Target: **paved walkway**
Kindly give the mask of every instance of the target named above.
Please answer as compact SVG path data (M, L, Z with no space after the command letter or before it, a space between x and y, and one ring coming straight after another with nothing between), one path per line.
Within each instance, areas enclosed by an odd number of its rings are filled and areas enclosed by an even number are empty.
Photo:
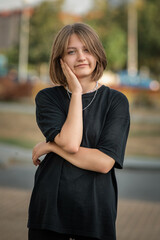
M156 203L139 201L126 200L120 199L118 208L117 229L117 240L159 240L160 232L160 203ZM7 188L0 188L0 194L1 198L0 203L0 240L27 240L27 227L26 229L27 221L27 214L29 201L31 192L30 191L13 189Z

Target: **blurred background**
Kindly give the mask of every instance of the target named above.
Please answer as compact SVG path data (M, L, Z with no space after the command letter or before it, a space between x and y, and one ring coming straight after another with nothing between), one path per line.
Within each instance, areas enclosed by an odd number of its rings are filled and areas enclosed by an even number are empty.
M130 240L135 239L158 240L160 235L160 112L160 17L159 13L160 5L160 0L38 0L0 0L0 192L1 196L0 207L2 213L0 217L0 229L2 240L12 240L27 239L26 228L28 201L30 197L35 169L32 165L31 154L33 146L44 139L36 124L34 98L40 89L53 86L49 78L48 69L52 43L55 35L62 26L76 22L84 22L92 26L98 34L103 44L108 60L108 65L100 82L124 93L130 102L131 125L123 171L117 171L120 201L118 210L117 229L118 240Z

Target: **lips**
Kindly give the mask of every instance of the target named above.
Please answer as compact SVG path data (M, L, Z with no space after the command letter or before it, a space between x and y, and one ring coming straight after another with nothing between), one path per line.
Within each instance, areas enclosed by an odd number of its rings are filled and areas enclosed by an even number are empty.
M87 64L78 64L80 65L76 65L75 68L80 67L85 67L89 65Z

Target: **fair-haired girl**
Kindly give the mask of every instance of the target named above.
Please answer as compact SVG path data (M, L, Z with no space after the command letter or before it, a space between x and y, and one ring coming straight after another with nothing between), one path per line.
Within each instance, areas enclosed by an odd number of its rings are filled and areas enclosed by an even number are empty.
M98 83L107 64L105 53L99 38L93 29L89 26L83 23L76 23L74 24L65 26L60 30L55 39L53 45L50 62L50 75L51 79L56 86L41 90L36 97L36 117L38 125L47 140L36 145L33 150L33 163L38 167L35 177L35 183L30 202L28 226L29 230L29 240L42 240L61 239L65 240L72 238L79 240L97 239L108 240L116 240L116 234L115 226L117 210L117 186L114 168L123 168L123 163L126 143L128 135L130 121L128 99L121 93L108 87ZM38 159L45 154L47 154L42 162Z

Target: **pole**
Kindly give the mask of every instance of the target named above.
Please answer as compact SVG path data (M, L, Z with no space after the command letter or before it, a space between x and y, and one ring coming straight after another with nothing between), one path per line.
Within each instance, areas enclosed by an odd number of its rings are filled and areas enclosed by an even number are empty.
M131 75L136 75L138 70L138 54L137 31L137 12L136 7L134 2L130 2L129 4L128 2L128 65L128 74Z
M18 73L18 78L19 82L23 83L27 81L28 75L28 57L29 39L29 18L30 16L29 9L26 9L24 4L25 2L24 0L23 2L23 6L24 6L22 10L21 16L20 29L20 35L19 52L19 56Z

